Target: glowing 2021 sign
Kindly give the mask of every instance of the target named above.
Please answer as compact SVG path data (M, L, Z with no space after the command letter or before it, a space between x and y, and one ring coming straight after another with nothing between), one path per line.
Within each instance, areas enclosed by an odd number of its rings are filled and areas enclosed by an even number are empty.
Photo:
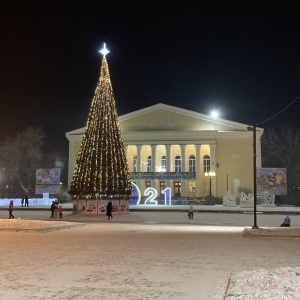
M156 199L158 194L156 189L151 187L145 190L144 193L145 196L148 196L144 204L147 205L157 205L158 203ZM134 204L136 201L136 205L138 205L140 204L141 196L141 192L139 188L136 184L132 182L132 190L134 194ZM162 191L162 194L166 195L165 196L165 204L163 205L171 205L171 188L167 188Z

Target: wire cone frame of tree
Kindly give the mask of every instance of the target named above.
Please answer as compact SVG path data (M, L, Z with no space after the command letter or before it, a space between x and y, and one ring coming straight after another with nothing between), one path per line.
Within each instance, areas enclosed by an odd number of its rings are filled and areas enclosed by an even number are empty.
M124 144L118 118L117 110L110 78L108 64L104 54L102 62L99 81L95 92L89 113L85 131L79 152L71 186L69 193L72 195L73 199L104 199L108 198L127 199L131 192L131 186L130 177Z

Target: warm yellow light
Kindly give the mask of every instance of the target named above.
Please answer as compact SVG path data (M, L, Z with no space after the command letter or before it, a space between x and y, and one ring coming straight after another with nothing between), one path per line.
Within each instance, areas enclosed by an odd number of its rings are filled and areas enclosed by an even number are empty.
M211 171L210 172L206 172L204 173L205 177L209 177L212 178L216 176L216 173Z

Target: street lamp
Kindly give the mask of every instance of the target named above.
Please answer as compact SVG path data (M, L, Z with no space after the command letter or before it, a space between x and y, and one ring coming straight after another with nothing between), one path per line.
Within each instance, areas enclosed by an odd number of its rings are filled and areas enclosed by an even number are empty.
M251 126L247 127L248 131L253 131L253 173L254 197L254 224L252 227L252 229L258 229L257 222L257 191L256 172L256 132L256 128L257 124L253 124L253 126Z
M206 172L204 173L205 177L209 179L210 183L209 197L210 196L212 196L211 191L211 181L216 175L216 173L214 172L209 171L211 172Z

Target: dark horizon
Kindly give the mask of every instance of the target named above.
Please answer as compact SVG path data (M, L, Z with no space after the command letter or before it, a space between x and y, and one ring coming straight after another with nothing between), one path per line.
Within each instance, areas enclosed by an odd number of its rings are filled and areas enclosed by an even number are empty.
M275 115L300 95L300 50L298 18L300 7L296 1L277 5L270 1L227 4L217 3L174 2L171 6L160 1L144 1L142 6L134 2L127 4L117 1L105 3L80 2L76 4L69 2L7 1L1 5L0 29L2 45L0 52L1 61L0 94L2 109L0 132L1 141L29 126L41 126L45 130L47 137L46 149L55 149L67 154L69 144L64 133L85 126L90 106L99 77L102 56L99 52L105 42L110 52L107 57L118 113L121 115L159 103L163 103L207 114L213 109L219 110L222 118L246 124L259 123ZM277 127L288 122L299 129L298 119L300 101L297 101L283 113L261 127Z

